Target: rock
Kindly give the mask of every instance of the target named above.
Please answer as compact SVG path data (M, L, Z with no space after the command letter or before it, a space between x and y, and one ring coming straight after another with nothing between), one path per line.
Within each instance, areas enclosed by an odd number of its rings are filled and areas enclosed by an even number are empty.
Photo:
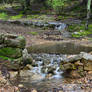
M27 49L25 49L22 51L23 59L24 64L32 64L33 60L31 56L30 54L29 56Z
M37 92L37 90L33 89L32 88L31 92Z
M14 34L10 34L6 33L8 34L2 34L4 39L4 37L5 37L13 39L17 38L18 36Z
M59 92L64 92L61 90L59 90Z
M13 35L5 35L4 42L5 45L9 47L10 46L11 47L15 47L19 48L24 49L26 44L25 38L21 36L14 36L13 38Z
M81 76L78 72L77 70L72 70L70 73L69 77L74 78L80 78Z
M0 75L0 87L2 87L7 84L7 80L6 80L2 77Z
M83 59L92 61L92 55L88 53L82 52L80 54L81 57L82 55L81 60L83 57Z
M3 34L1 34L0 37L0 44L4 42Z
M60 69L64 71L68 71L69 69L70 73L69 71L70 76L74 77L78 77L76 78L85 76L85 72L88 71L92 71L92 55L88 53L82 52L80 54L73 56L75 57L71 57L67 59L65 60L67 61L62 61L60 67Z
M74 64L70 63L65 63L67 64L61 64L60 67L61 70L71 70L74 69L72 70L76 69L76 66Z
M50 73L46 75L47 80L48 79L52 77L52 74Z
M46 67L48 68L47 73L50 74L48 73L54 74L54 71L56 68L52 66L48 66L50 67Z
M92 71L89 71L88 74L92 74Z
M25 38L23 36L19 36L12 34L7 34L9 33L5 34L0 34L0 63L5 65L8 69L13 70L17 70L21 69L27 64L32 64L32 57L30 56L25 48L26 42Z
M22 50L18 48L5 47L3 48L1 48L0 51L0 56L3 56L11 58L16 58L14 59L21 57L22 55Z
M32 78L33 81L42 80L44 77L42 75L38 74L33 74L31 78Z
M45 66L43 66L41 70L42 73L47 73L48 68Z
M28 64L24 67L24 70L31 70L33 68L32 65Z
M80 60L74 63L76 66L83 66L83 63L80 62Z
M84 70L88 71L92 71L92 61L87 62L84 66Z
M18 39L20 43L19 46L20 48L24 49L26 44L26 41L24 37L22 36L20 36L16 38L17 41Z
M0 60L1 61L3 62L0 62L0 63L5 65L8 69L9 70L18 70L19 68L22 69L24 65L23 66L23 62L22 57L20 58L15 59L7 58L6 57L1 59ZM5 58L7 59L6 61ZM21 65L20 66L20 64L21 64Z
M23 84L19 84L18 86L19 88L23 88L25 86Z

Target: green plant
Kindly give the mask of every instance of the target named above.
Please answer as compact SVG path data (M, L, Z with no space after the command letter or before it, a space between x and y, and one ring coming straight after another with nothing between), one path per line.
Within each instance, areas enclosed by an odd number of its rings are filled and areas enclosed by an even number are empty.
M56 12L57 14L61 14L61 12L63 8L64 4L67 0L52 0L52 3L51 0L48 0L48 3L47 1L48 5L52 6L52 7Z

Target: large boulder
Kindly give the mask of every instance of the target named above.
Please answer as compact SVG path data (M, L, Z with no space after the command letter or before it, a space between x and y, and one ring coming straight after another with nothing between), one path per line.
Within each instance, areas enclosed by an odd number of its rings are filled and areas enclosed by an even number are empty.
M25 50L26 41L24 37L23 36L19 36L11 34L0 34L0 62L1 66L2 64L6 66L7 67L9 68L7 69L17 70L24 67L25 65L30 64L32 63L32 59L30 55L28 54L26 48Z

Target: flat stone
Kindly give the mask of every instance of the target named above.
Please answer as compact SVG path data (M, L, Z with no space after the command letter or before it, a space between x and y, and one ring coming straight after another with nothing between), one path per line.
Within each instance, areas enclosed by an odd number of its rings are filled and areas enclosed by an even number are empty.
M84 70L88 71L92 71L92 62L88 61L84 66Z

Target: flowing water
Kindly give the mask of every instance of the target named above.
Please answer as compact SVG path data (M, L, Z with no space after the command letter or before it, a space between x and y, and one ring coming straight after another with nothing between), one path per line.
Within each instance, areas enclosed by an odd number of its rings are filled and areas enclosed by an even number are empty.
M33 63L34 61L33 66L35 67L31 67L31 70L27 70L21 71L21 77L18 81L17 79L18 83L19 84L23 84L25 87L30 88L34 88L40 91L41 92L47 91L45 92L47 92L52 89L55 88L61 89L61 85L65 82L63 81L64 77L62 75L63 71L60 70L60 62L63 60L65 60L69 57L74 55L67 55L59 54L61 55L51 54L33 54L31 55L33 58ZM50 92L52 92L51 90Z
M66 59L67 55L61 55L63 54L58 55L54 54L34 54L30 55L33 57L33 63L34 61L33 66L35 66L30 69L32 70L25 70L21 71L21 77L18 81L18 83L20 83L25 84L23 85L29 88L31 88L29 87L35 88L39 90L50 90L48 89L59 87L62 82L63 82L62 80L63 78L62 73L63 73L60 69L60 61L63 61L61 60Z

